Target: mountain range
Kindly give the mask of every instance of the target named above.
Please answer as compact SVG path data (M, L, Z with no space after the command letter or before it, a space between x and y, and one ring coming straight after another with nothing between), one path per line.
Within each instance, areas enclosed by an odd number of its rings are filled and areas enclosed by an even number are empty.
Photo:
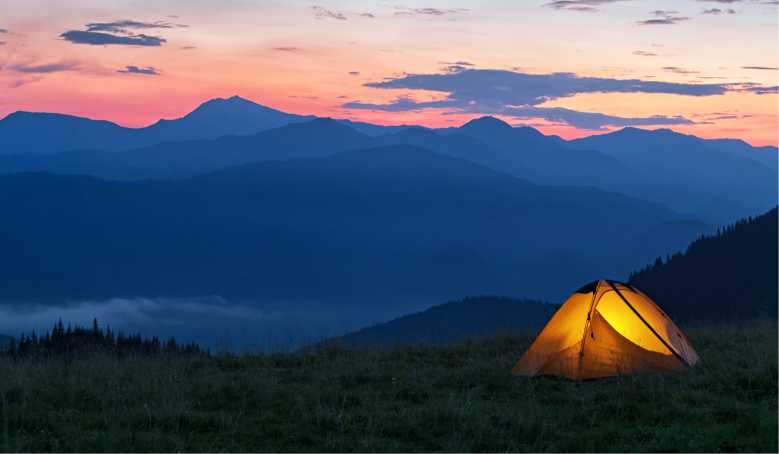
M493 117L483 117L456 128L434 130L416 126L383 126L289 114L237 97L208 101L178 120L163 120L146 128L129 129L110 123L54 114L13 113L0 122L0 173L35 171L87 175L118 180L193 176L230 166L266 160L320 157L347 150L393 145L411 145L469 161L543 185L592 186L665 205L691 219L698 219L709 225L719 225L768 209L776 204L777 156L776 147L752 147L738 140L706 140L665 130L651 131L631 128L567 142L555 136L546 136L531 127L513 127Z
M530 127L513 127L493 117L481 117L456 128L432 129L415 126L387 126L289 114L236 97L209 101L184 117L137 129L123 128L115 124L55 114L15 113L0 121L0 247L5 257L0 263L0 302L98 301L113 298L164 298L217 297L259 306L333 307L362 314L365 322L376 322L379 313L406 313L425 309L434 301L449 301L468 295L501 294L559 302L582 283L605 276L619 279L656 258L685 249L691 241L738 217L766 211L776 205L776 147L753 147L736 140L706 140L665 130L649 131L631 128L572 141L545 135Z
M534 298L553 299L572 286L595 275L623 273L666 251L667 244L687 244L692 233L689 229L662 231L661 249L644 237L655 235L657 225L673 225L684 219L664 206L593 188L538 185L479 165L407 145L399 145L338 153L318 158L257 162L188 178L123 182L100 180L93 177L27 173L0 176L0 211L8 213L0 227L0 244L5 258L0 265L0 283L4 299L88 299L139 296L170 297L216 295L234 299L385 300L399 299L444 300L470 294L523 294Z
M677 253L665 260L657 258L655 263L631 274L630 283L649 295L677 322L685 325L702 321L716 322L762 318L775 320L777 315L777 223L777 208L760 216L744 219L713 234L693 241L684 253ZM373 325L317 343L317 346L337 345L352 348L394 347L425 344L449 344L503 334L534 334L544 326L559 306L554 304L493 297L476 297L439 304L427 309Z

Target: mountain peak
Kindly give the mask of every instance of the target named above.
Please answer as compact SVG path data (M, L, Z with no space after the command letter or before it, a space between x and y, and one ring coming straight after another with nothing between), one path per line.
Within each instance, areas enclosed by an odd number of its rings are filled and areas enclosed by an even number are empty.
M482 117L474 119L468 122L461 126L462 129L472 129L476 128L483 129L512 129L511 125L495 117L491 116L482 116Z
M206 101L199 105L196 110L200 110L204 108L215 107L233 107L240 106L265 107L245 98L243 98L237 95L232 96L227 98L214 98Z
M269 107L259 104L237 95L226 98L215 98L207 100L183 117L176 120L186 119L204 122L223 121L227 118L240 123L250 122L251 123L255 121L257 116L263 117L274 116L285 116L290 115ZM168 123L172 120L161 120L157 123ZM275 124L272 126L279 126L282 124ZM252 133L257 131L247 131Z

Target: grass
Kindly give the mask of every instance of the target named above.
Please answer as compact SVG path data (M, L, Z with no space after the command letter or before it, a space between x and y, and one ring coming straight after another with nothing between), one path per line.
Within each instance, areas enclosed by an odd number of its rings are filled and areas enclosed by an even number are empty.
M703 360L699 367L676 373L629 376L581 383L549 378L528 379L511 376L509 371L532 339L507 337L448 347L418 347L384 351L357 352L334 348L308 353L234 357L190 358L141 357L121 359L103 356L32 361L0 360L0 449L7 451L539 451L744 451L777 452L777 322L692 327L686 331Z

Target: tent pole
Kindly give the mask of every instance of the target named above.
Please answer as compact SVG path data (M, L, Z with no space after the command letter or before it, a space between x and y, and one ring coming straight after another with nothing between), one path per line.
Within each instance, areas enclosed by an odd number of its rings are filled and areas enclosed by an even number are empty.
M670 352L686 366L690 367L686 360L681 357L656 331L643 317L634 307L622 294L613 283L612 281L608 280L607 281L612 288L622 300L634 313L649 329L662 343Z
M593 294L587 313L587 318L585 322L584 330L582 336L580 352L579 353L580 361L584 354L584 343L585 343L594 305L596 298L598 294L598 290L600 287L600 280L593 290Z

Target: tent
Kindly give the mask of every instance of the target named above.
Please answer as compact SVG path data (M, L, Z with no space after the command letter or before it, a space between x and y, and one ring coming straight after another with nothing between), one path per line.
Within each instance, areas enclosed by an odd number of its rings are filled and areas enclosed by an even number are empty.
M608 280L599 280L586 285L572 294L553 316L513 369L513 374L526 376L547 375L563 376L573 380L579 380L629 374L642 370L668 371L693 366L699 361L699 357L686 337L668 316L647 296L629 284Z

